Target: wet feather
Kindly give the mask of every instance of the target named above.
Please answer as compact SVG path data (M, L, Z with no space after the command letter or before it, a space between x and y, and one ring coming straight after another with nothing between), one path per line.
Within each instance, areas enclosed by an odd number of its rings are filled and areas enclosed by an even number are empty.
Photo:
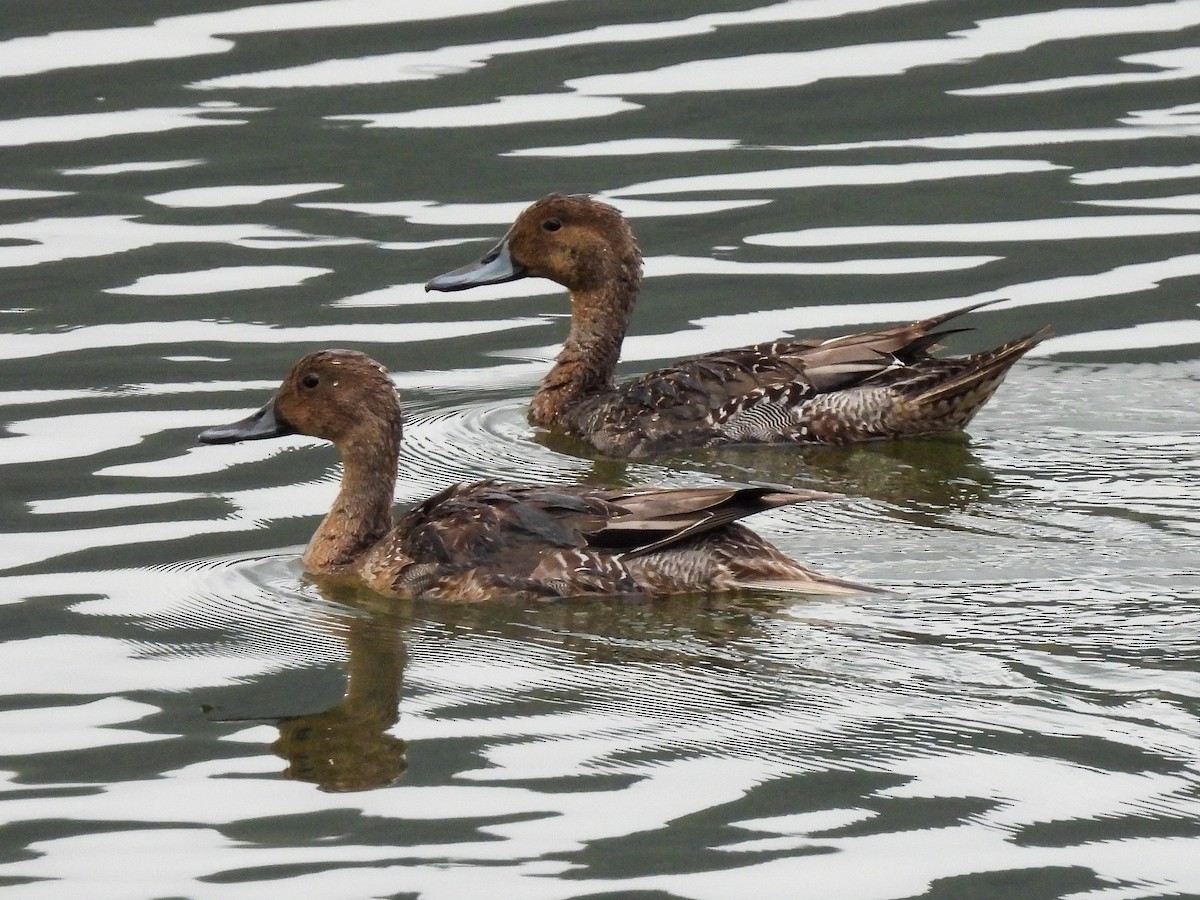
M837 496L770 485L727 485L675 489L521 484L488 481L450 486L415 506L392 523L392 503L399 449L401 408L385 369L368 357L351 351L322 351L298 361L268 405L244 422L205 431L200 440L214 444L300 432L333 441L342 455L343 479L339 494L304 552L304 564L314 574L359 582L387 596L467 603L505 598L527 600L620 594L651 596L681 592L713 592L777 584L786 591L852 593L870 589L842 579L818 575L737 522L742 518L772 508ZM275 431L260 424L269 415Z
M614 375L620 349L641 284L641 253L628 224L615 208L586 196L551 194L523 211L501 243L478 263L429 281L427 290L455 290L527 276L545 277L569 288L573 323L562 350L530 404L532 423L581 438L606 455L637 457L689 447L709 447L732 443L848 443L963 429L991 396L1012 364L1047 335L1044 330L982 353L941 359L932 355L945 337L968 329L940 327L956 318L997 301L983 301L912 323L824 340L799 339L768 342L687 359L617 386ZM495 259L507 261L502 275L495 272Z

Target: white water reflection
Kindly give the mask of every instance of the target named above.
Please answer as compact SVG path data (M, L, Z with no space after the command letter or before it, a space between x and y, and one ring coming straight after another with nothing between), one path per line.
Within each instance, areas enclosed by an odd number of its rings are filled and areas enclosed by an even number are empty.
M1145 323L1128 327L1086 332L1050 339L1032 355L1039 356L1066 353L1090 352L1094 353L1115 352L1162 347L1182 347L1200 344L1200 318L1195 319Z
M264 111L260 108L244 107L231 104L201 104L193 107L127 109L118 111L45 116L0 120L0 147L17 147L35 144L77 142L124 135L155 134L190 128L244 125L249 121L244 115Z
M50 218L0 225L0 238L24 243L0 246L0 268L41 265L45 263L93 257L106 257L156 245L202 243L225 244L241 247L279 249L324 246L343 246L362 242L353 238L322 237L268 225L242 224L216 225L173 225L148 223L127 215Z
M1050 847L1018 843L1010 831L970 824L851 837L829 836L787 841L786 847L811 851L794 864L779 859L700 874L623 879L618 887L627 890L667 889L691 900L721 900L735 895L748 882L783 889L803 877L804 883L818 887L823 896L861 900L894 900L923 895L947 879L977 874L1086 866L1101 881L1115 887L1077 893L1072 896L1119 899L1154 896L1160 891L1191 893L1200 888L1195 872L1181 861L1196 848L1193 840L1178 838L1145 838L1122 841L1098 841L1071 847ZM902 865L879 866L879 859L904 861Z
M95 475L105 477L167 480L221 472L235 465L261 461L309 445L309 441L297 438L268 442L258 445L239 445L236 450L211 449L205 446L190 447L180 454L145 461L115 464L97 469ZM201 427L207 427L249 414L249 403L246 409L217 412ZM278 383L258 387L259 395L266 398Z
M481 104L422 109L400 113L360 114L330 116L330 120L363 122L366 128L468 128L542 122L564 121L607 116L643 108L638 104L614 98L582 96L568 93L500 97L493 101Z
M1051 305L1157 290L1167 280L1200 276L1200 254L1123 266L1088 275L1068 276L1012 285L974 294L932 301L882 301L849 305L806 305L736 314L698 317L688 322L688 327L667 334L629 335L621 346L623 361L662 360L664 346L670 346L672 358L717 351L726 347L752 343L810 329L842 328L913 321L979 302L1002 300L1006 302L972 314L980 318L1007 308L1045 305L1049 321ZM1107 335L1052 338L1030 352L1030 357L1077 350L1122 349L1115 344L1126 334L1140 348L1156 336L1169 342L1165 346L1190 345L1193 323L1144 324ZM554 344L517 351L521 355L549 360L558 351Z
M1127 7L1099 7L1057 10L979 21L976 26L942 39L857 45L791 53L770 53L720 59L695 60L647 71L582 77L566 81L566 85L582 94L611 96L669 94L709 91L761 90L803 86L830 79L896 76L918 67L957 65L995 55L1018 53L1049 42L1077 40L1107 36L1179 31L1200 24L1200 1L1178 0Z
M205 164L202 160L194 159L182 159L180 160L140 161L67 168L61 170L61 174L69 176L102 176L162 171L166 170L188 168Z
M99 396L103 396L106 392L98 389L82 388L65 390L21 390L0 392L0 408L24 405L51 405L65 401L78 400Z
M97 494L84 497L78 497L49 500L33 500L28 505L30 512L35 515L57 515L159 505L197 499L205 495L197 493L162 492L140 494L130 493L105 495Z
M1184 759L1196 758L1198 735L1169 727L1141 701L1117 711L1098 701L1063 712L1037 683L978 697L963 689L963 672L908 668L930 658L924 644L859 636L838 626L847 610L820 600L769 626L756 640L763 650L790 659L804 646L806 664L785 680L768 668L734 664L745 649L734 645L727 665L714 668L655 658L650 638L640 642L647 658L579 659L592 635L566 645L477 632L422 643L399 732L430 753L482 738L480 754L461 760L453 783L409 783L371 793L328 795L274 776L280 764L266 753L190 763L149 778L130 778L85 795L14 797L5 803L9 821L21 823L62 816L76 822L179 824L195 867L172 865L152 885L188 897L241 897L262 881L214 881L210 872L245 873L304 860L309 871L270 877L273 887L348 898L413 890L432 898L459 897L476 885L484 862L493 896L571 898L587 892L657 890L683 897L728 898L749 882L765 892L803 882L831 896L901 898L959 874L1085 865L1099 877L1138 881L1185 892L1195 881L1194 867L1184 866L1195 841L1177 836L1041 842L1031 830L1045 822L1084 822L1142 814L1196 814L1192 779L1177 771L1104 771L1042 754L995 753L954 744L955 737L1033 730L1132 747L1159 747ZM546 877L568 871L569 857L606 840L649 838L715 808L732 811L731 825L764 837L717 836L714 851L764 854L730 859L728 864L603 877L573 868L571 878ZM56 897L83 877L74 866L93 852L119 853L127 867L155 830L145 826L37 841L37 855L0 865L0 874L55 878L36 891ZM327 814L356 814L393 825L398 837L386 846L307 840L302 833L276 842L217 840L218 828L245 822L245 809L264 810L297 823ZM826 772L846 779L867 771L887 776L854 797L862 806L821 806L809 812L754 818L736 817L759 794L790 787L793 795ZM966 597L945 597L942 613L912 623L952 631L966 618L983 635L1004 624L994 608ZM887 824L912 799L984 801L943 824L901 829ZM572 704L548 704L544 715L511 716L514 700L558 687L571 691ZM817 675L832 660L859 674L831 696ZM892 687L852 666L846 655L888 662L896 675ZM237 730L225 740L249 747L273 740L271 728ZM457 839L433 840L420 824L460 822ZM876 614L903 617L905 600L875 604ZM141 676L162 682L153 660L131 661ZM919 861L895 872L877 862L896 856ZM576 791L554 790L553 777L575 777ZM883 738L900 744L884 757L870 752ZM196 681L221 677L197 660ZM93 661L100 646L68 647ZM983 651L979 663L1001 669L1002 661Z
M1139 54L1122 57L1120 61L1130 66L1143 66L1161 68L1160 72L1126 72L1065 77L1033 81L954 90L949 93L965 96L1002 96L1071 90L1103 88L1121 85L1138 84L1196 78L1200 73L1200 47Z
M1155 198L1143 198L1114 200L1089 200L1080 202L1087 205L1122 208L1188 210L1200 210L1200 193L1187 195Z
M828 262L769 262L757 263L707 257L660 256L643 258L643 275L646 280L687 275L780 276L885 275L957 271L975 268L1003 258L998 256L969 256L861 258ZM426 291L423 284L401 284L336 300L334 306L346 308L361 308L426 305L476 304L493 300L554 295L565 296L563 287L541 279L529 279L516 282L487 286L476 291L435 294Z
M1141 210L1194 212L1188 149L1200 124L1187 89L1198 3L1121 2L1062 9L862 0L763 0L741 9L623 10L563 2L323 0L141 19L81 6L62 22L96 24L39 36L48 18L18 4L0 42L0 76L30 70L11 97L0 262L5 268L4 510L3 578L5 705L0 711L1 789L10 844L0 875L19 898L373 896L561 898L640 891L687 899L809 894L857 900L1001 892L1108 899L1195 893L1197 720L1195 302L1194 216L1145 216ZM841 601L766 598L528 611L405 609L390 623L412 657L391 737L411 742L407 780L366 794L328 794L282 776L275 726L204 719L210 701L256 723L322 703L349 652L347 616L301 575L298 553L337 490L336 454L302 438L225 447L195 446L199 428L244 416L270 395L292 346L362 345L389 363L408 401L400 508L450 482L484 476L674 484L756 477L844 489L854 499L762 517L753 524L796 557L903 593ZM968 351L1051 322L1057 334L1013 370L965 440L615 465L536 444L524 408L565 334L566 292L540 280L433 298L419 282L486 250L528 202L562 188L590 188L641 220L648 283L623 368L793 333L895 323L998 297L1009 301L967 316L950 349ZM363 130L326 117L375 113L423 131ZM802 76L818 86L731 93L733 80L787 83ZM959 236L922 247L924 228L960 222ZM853 226L891 224L873 245ZM744 234L802 240L750 247ZM486 114L520 132L474 126ZM604 119L542 119L592 109ZM980 64L945 64L965 48ZM891 65L909 74L861 79Z
M230 185L183 189L147 196L148 201L164 206L178 208L213 208L262 204L271 200L282 199L335 189L343 187L342 183L324 183L263 185Z
M225 321L145 321L126 324L85 326L62 332L7 335L0 345L0 359L20 359L97 349L122 347L191 345L197 342L324 345L386 343L399 344L458 339L469 335L493 333L546 324L542 318L514 318L505 320L458 322L322 325L288 327Z
M77 67L104 66L229 52L236 44L226 36L434 20L487 13L562 0L308 0L301 2L254 5L226 11L162 18L151 25L61 32L0 41L0 77L24 76Z
M70 196L72 192L13 189L8 189L0 188L0 202L5 202L54 197Z
M146 731L115 727L135 722L158 711L156 707L118 697L109 697L68 707L56 706L0 712L0 755L11 756L60 752L147 742L163 739Z
M1025 174L1058 170L1066 167L1041 160L990 160L985 159L840 166L815 166L713 175L679 177L635 184L611 190L605 193L617 199L626 195L688 193L693 192L735 190L774 190L830 186L855 186L901 184L950 179Z
M638 156L674 153L692 153L735 149L739 144L738 140L670 138L631 138L572 145L530 148L509 151L501 155L508 157L584 158L614 156Z
M750 10L704 14L679 20L640 22L634 24L602 25L582 31L555 34L551 36L442 47L435 50L376 55L352 59L337 59L263 72L236 74L203 80L192 86L205 89L256 88L294 88L381 84L432 79L480 68L497 56L531 54L562 50L566 48L676 40L709 34L723 28L826 19L891 8L924 4L930 0L786 0Z
M333 273L331 269L307 266L230 266L190 272L165 273L139 277L133 284L103 289L105 293L145 296L179 296L296 286L319 276Z
M499 203L440 203L424 200L386 201L362 203L306 202L297 205L306 208L335 210L381 216L401 217L413 224L440 225L502 225L506 228L536 197L525 200ZM772 201L765 199L711 200L673 200L667 201L631 199L600 193L596 195L619 209L625 217L636 219L644 217L702 215L764 205Z
M201 428L212 422L211 414L198 410L161 410L93 413L13 421L7 423L7 438L0 442L0 466L84 457L140 444L150 435L172 428ZM63 440L64 434L72 435L71 440Z
M1098 216L1066 216L1049 219L1002 222L976 222L945 224L903 224L884 226L857 226L805 229L797 231L750 235L745 238L746 243L782 247L808 247L874 245L893 243L955 243L984 244L990 242L1036 241L1056 241L1125 238L1140 236L1188 234L1200 232L1200 215L1150 215Z
M887 148L915 148L951 150L995 149L1005 147L1038 147L1084 143L1105 143L1193 137L1200 133L1200 124L1197 120L1198 105L1187 104L1164 109L1132 111L1122 118L1123 126L1074 129L1052 129L1000 132L981 132L905 138L830 143L777 148L801 151L842 151Z
M645 261L645 276L649 278L688 275L729 275L738 276L783 275L790 276L801 275L818 276L841 275L892 275L957 271L979 267L1004 258L997 256L953 256L931 257L859 258L826 262L766 262L758 263L724 259L670 256L666 257L651 257Z
M9 640L0 645L0 664L6 673L6 689L12 694L36 696L57 694L79 696L109 695L145 689L149 685L157 685L160 690L173 691L235 683L239 680L272 669L262 658L244 657L197 656L184 665L171 658L154 658L127 641L85 635L55 635L25 640ZM47 666L45 662L52 659L71 660L71 666Z
M1132 166L1123 168L1074 173L1071 177L1072 182L1083 185L1120 184L1195 178L1200 177L1200 163L1176 166Z
M673 359L817 329L845 328L913 321L978 302L1004 300L1002 304L972 314L980 318L1007 308L1046 306L1045 321L1052 321L1052 305L1154 291L1170 280L1200 276L1200 254L1149 262L1125 265L1087 275L1067 276L1004 286L990 291L929 301L890 301L885 299L851 305L806 305L692 318L686 328L667 333L629 335L623 343L621 357L625 362L662 360L667 346ZM769 275L893 274L908 271L944 271L985 265L998 257L911 258L900 260L851 260L828 263L753 263L699 258L651 257L644 262L646 279L690 274ZM1144 323L1127 328L1051 338L1031 352L1031 356L1166 346L1186 346L1194 342L1196 322ZM480 297L452 294L433 299L435 303L474 302L521 297L563 297L563 289L547 281L529 279L479 290ZM356 307L423 305L432 302L421 284L407 284L342 299L337 305ZM503 355L534 359L536 363L514 367L507 383L531 383L558 351L557 343L508 351ZM461 371L448 384L487 384L486 369ZM439 383L439 375L427 373L431 385ZM420 380L409 380L417 388Z

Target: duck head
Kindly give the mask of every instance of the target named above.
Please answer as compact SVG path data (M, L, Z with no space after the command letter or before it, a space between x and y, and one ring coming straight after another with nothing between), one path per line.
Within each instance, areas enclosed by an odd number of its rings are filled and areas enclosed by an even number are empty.
M251 416L237 422L207 429L198 436L202 443L217 444L301 434L325 439L339 445L349 442L359 433L381 429L399 438L401 417L398 396L385 368L365 354L349 350L323 350L306 356L294 364L272 399Z
M638 281L641 273L641 256L635 239L626 221L615 208L585 195L550 194L524 210L501 241L479 260L430 280L425 286L427 291L456 291L483 285L503 283L526 277L544 277L574 291L600 290L616 282Z

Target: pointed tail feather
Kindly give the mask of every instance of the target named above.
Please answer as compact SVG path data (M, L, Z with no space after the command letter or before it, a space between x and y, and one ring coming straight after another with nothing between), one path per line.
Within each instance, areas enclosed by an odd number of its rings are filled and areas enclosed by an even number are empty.
M954 309L944 313L913 323L913 326L918 328L922 331L927 331L940 325L978 309L996 304L1011 299L1007 297L998 297Z
M981 395L970 399L970 408L968 418L991 396L1009 369L1018 359L1051 334L1051 329L1047 326L1034 333L987 351L965 358L973 363L964 371L913 397L911 402L920 406L929 406L958 397L964 398L973 391L982 390Z
M885 589L808 570L809 578L739 580L735 585L737 589L771 591L791 593L833 595L846 595L864 593L888 593Z
M773 508L803 502L837 500L849 499L846 494L809 489L795 488L764 483L754 485L774 489L760 495L759 500L767 507Z
M625 550L621 555L626 560L648 555L683 542L692 537L718 528L760 511L801 502L838 499L844 499L845 495L814 490L786 488L774 485L761 484L711 488L699 488L690 490L702 502L712 496L707 506L696 506L696 500L680 514L669 508L650 518L640 520L635 517L628 521L609 519L603 530L611 534L619 532L664 532L661 538ZM689 495L688 488L669 491L647 492L647 497L657 493L670 500L675 494ZM632 505L628 498L621 503L629 509ZM599 540L599 533L592 533L593 541Z
M1001 297L979 302L955 309L926 319L873 331L847 334L814 344L796 342L795 351L803 360L803 368L811 381L819 371L827 386L812 382L823 390L833 389L837 381L830 378L837 375L839 366L860 367L863 375L867 376L886 370L887 366L880 364L879 357L888 358L892 357L910 363L925 357L932 351L940 348L942 338L972 329L968 326L934 331L941 325L974 310L1009 299ZM847 375L856 370L848 368Z

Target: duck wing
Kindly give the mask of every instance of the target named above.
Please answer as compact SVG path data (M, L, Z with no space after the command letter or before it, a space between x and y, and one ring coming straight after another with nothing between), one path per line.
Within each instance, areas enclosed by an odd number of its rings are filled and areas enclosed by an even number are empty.
M388 593L472 602L500 596L553 597L587 594L646 594L645 571L630 568L630 560L650 556L670 562L665 555L676 549L713 557L724 542L756 547L762 557L788 559L751 532L738 528L727 534L721 529L748 515L794 503L834 498L840 495L762 485L731 485L677 489L643 488L609 489L572 485L547 487L489 482L451 486L403 515L390 535L375 548L363 569L381 573L367 583ZM700 578L692 589L727 587ZM380 560L391 560L391 565L384 574Z
M842 495L817 491L799 490L770 485L724 485L722 486L674 489L645 488L606 494L605 499L613 513L599 527L587 533L589 546L620 551L626 559L655 552L762 511L806 501L836 499Z
M996 389L1010 365L1048 334L1045 330L978 354L942 359L933 355L947 336L967 329L941 327L955 318L999 300L988 300L912 323L824 340L774 341L688 359L629 382L581 413L580 431L591 434L599 449L635 456L685 446L737 442L817 441L835 443L961 428Z
M999 300L988 300L919 321L869 332L856 333L825 340L782 340L715 352L683 361L648 374L621 387L627 399L650 406L671 407L684 404L705 412L768 387L797 384L805 395L850 388L891 369L929 359L946 336L968 330L964 328L937 330L944 323Z
M407 557L452 565L477 565L497 555L511 555L520 548L531 547L538 553L557 548L594 548L630 556L652 552L765 510L802 502L840 498L838 494L768 485L727 485L686 488L640 488L610 489L579 485L541 486L488 481L450 487L420 504L400 519L392 533L400 536Z

